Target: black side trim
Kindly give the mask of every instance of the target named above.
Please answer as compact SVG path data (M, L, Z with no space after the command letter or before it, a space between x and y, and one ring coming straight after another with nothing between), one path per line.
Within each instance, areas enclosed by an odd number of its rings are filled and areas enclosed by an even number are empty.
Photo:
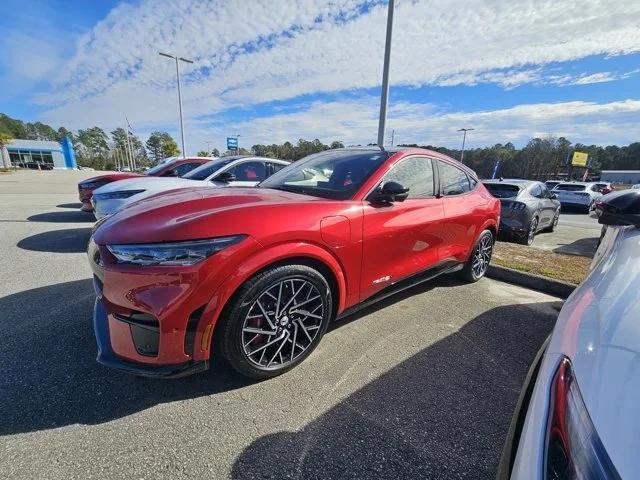
M440 275L457 271L463 268L464 264L452 260L447 261L401 280L386 287L370 297L359 303L346 309L335 318L340 319L348 316L362 309L412 287L433 279Z
M202 305L202 306L192 312L188 319L185 333L184 346L184 350L185 354L189 355L193 355L195 339L195 337L198 325L204 311L206 305Z
M496 480L509 480L519 445L520 437L535 384L537 379L543 356L550 341L550 334L546 339L537 353L532 364L529 369L519 396L503 448L496 476Z

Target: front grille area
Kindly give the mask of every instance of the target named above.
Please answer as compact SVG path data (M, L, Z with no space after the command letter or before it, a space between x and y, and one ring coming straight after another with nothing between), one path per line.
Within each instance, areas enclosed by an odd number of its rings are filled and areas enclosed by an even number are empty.
M159 348L159 322L155 317L149 314L141 313L134 313L130 315L124 315L116 314L114 317L118 320L129 324L133 341L138 354L146 356L157 356Z

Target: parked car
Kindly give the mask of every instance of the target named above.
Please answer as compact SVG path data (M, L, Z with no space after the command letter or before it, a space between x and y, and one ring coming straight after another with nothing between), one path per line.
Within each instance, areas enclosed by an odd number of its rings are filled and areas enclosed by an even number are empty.
M610 182L595 182L595 184L598 188L599 192L605 195L615 190Z
M640 189L640 184L635 184L630 187L633 189Z
M502 206L500 221L500 233L510 237L516 238L518 242L527 245L531 245L538 231L554 231L558 223L560 212L560 203L557 199L556 195L550 192L545 185L538 181L518 180L502 180L491 180L483 182L488 191L495 197L500 199Z
M602 194L597 186L594 182L564 182L557 185L551 192L556 194L563 208L578 208L588 212L594 201L602 196Z
M78 185L79 199L82 204L81 211L93 212L93 206L91 202L94 191L99 188L110 183L130 178L137 178L145 176L158 177L172 177L181 176L209 161L214 159L207 157L171 157L164 160L156 166L145 171L143 175L126 171L97 176L81 181Z
M278 159L248 156L227 156L206 163L179 178L135 178L104 186L95 191L92 200L95 215L98 219L116 212L132 203L162 192L185 187L218 187L241 186L254 186L279 170L287 166L290 162Z
M132 205L98 223L87 250L97 296L94 320L100 363L140 375L179 376L207 369L209 360L224 357L238 372L253 378L268 378L281 374L303 361L316 347L330 322L374 301L445 272L459 271L464 280L474 282L485 276L498 227L500 204L482 185L474 172L451 158L426 149L333 149L309 156L281 170L255 188L185 188L158 195Z
M531 367L523 388L502 455L498 479L640 479L640 463L638 456L640 429L638 410L640 395L640 276L636 274L640 261L640 191L628 190L609 194L598 201L599 221L608 228L594 258L590 274L565 302L551 335Z
M549 181L545 181L544 183L548 190L552 190L556 186L561 183L562 183L562 181L556 180L547 180Z

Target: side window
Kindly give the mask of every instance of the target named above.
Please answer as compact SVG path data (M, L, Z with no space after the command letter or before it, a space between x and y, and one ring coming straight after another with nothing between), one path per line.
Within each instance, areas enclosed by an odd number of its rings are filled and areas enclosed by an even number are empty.
M182 176L201 165L200 163L185 163L180 165L174 169L178 176Z
M542 190L542 197L540 198L551 198L551 194L547 187L543 185L541 186Z
M406 188L409 188L408 197L410 199L430 197L434 195L434 181L433 168L431 159L424 157L411 157L400 161L400 163L394 166L391 171L387 173L382 181L382 184L389 181L394 181L399 183Z
M242 163L228 170L231 173L235 175L235 181L259 182L267 178L266 170L266 166L264 162L252 161L254 162L248 162Z
M470 191L471 187L470 186L469 179L465 172L454 166L444 162L439 161L438 163L440 178L440 182L443 195L447 196L463 194Z
M269 162L270 169L272 174L277 172L286 166L287 165L285 165L274 163Z
M544 198L543 194L543 190L541 186L538 184L536 184L532 187L531 188L530 193L533 197L540 198Z
M474 190L478 182L477 181L477 180L470 176L468 176L470 184L470 190Z

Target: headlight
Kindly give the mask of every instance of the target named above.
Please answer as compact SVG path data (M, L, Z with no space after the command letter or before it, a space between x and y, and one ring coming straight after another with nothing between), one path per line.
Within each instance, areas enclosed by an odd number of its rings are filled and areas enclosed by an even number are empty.
M107 192L109 193L94 194L94 198L99 201L103 200L118 199L123 199L128 198L134 195L144 192L146 190L124 190L126 191Z
M115 256L119 263L124 264L151 265L192 265L244 239L247 235L236 235L234 236L220 237L211 239L168 243L144 244L116 245L107 245L108 250Z
M553 379L546 437L545 467L547 480L608 479L620 479L620 478L597 433L581 396L569 359L563 358Z

